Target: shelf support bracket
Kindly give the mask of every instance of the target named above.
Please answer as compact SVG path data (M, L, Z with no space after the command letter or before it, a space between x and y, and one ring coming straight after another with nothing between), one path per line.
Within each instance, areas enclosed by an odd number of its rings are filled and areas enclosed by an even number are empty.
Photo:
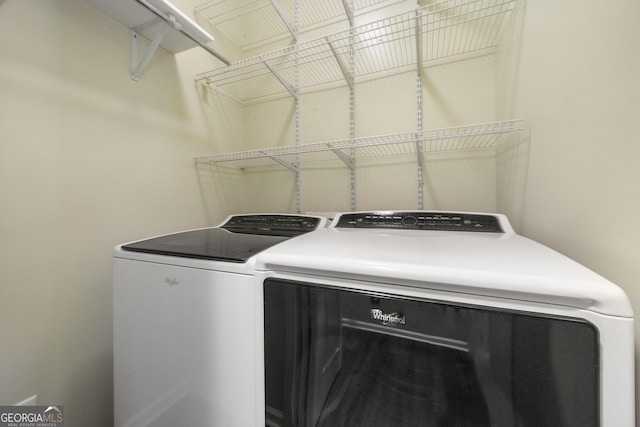
M339 158L345 163L348 168L352 171L355 169L355 162L354 157L350 155L339 149L332 148L331 144L327 144L327 147Z
M173 23L173 27L168 22L163 22L160 29L152 41L146 53L140 62L138 62L138 40L139 32L149 25L156 23L160 19L154 19L136 28L132 29L131 59L132 63L131 76L134 81L138 81L143 71L148 64L154 54L165 36L170 29L179 29L180 25L172 14L170 18Z
M298 36L297 30L285 12L281 7L278 0L271 0L272 5L279 16L293 37L297 42Z
M330 48L332 53L342 72L346 81L351 89L353 89L354 84L352 75L347 67L341 59L338 54L332 42L327 38L325 38Z
M284 160L277 156L268 154L267 152L260 152L282 166L295 173L298 173L300 170L299 166L295 163Z
M353 26L354 24L354 20L353 11L349 4L348 0L342 0L343 6L347 15L347 16L350 26Z
M288 82L286 80L281 74L266 61L263 61L264 64L269 70L287 90L296 101L298 100L298 91Z

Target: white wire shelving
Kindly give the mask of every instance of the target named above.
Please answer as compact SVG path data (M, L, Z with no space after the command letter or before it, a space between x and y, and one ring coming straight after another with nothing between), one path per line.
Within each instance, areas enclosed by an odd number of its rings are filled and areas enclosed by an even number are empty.
M420 132L403 133L324 142L275 147L205 156L196 158L196 164L222 165L240 169L260 168L271 165L281 165L297 173L305 164L341 160L350 168L354 168L357 159L380 157L387 158L394 156L421 156L427 153L433 153L485 149L494 147L502 135L515 133L525 130L523 119L508 120L427 130Z
M405 13L323 37L289 46L196 75L196 81L216 88L244 102L287 93L295 97L303 90L337 83L353 85L361 78L381 74L406 71L432 62L490 50L496 47L504 34L508 31L517 0L444 0ZM294 85L296 67L300 74L298 86ZM353 74L347 65L353 53Z
M206 21L214 28L220 31L238 47L245 48L261 44L268 40L272 40L287 36L297 38L298 30L294 28L293 23L295 12L295 0L212 0L195 7L195 14ZM313 28L324 23L347 19L352 22L354 14L371 9L390 0L351 0L351 6L349 0L324 0L320 1L307 1L300 4L301 12L299 25L301 29Z
M196 12L240 46L253 46L288 34L296 40L294 44L196 75L195 80L243 103L264 102L276 97L291 95L296 101L296 127L299 119L299 97L307 91L348 85L350 89L351 132L349 139L302 144L297 131L294 145L283 146L211 155L195 158L196 165L208 165L260 171L266 168L285 168L293 172L296 178L296 209L300 212L300 174L303 168L317 165L333 167L342 163L351 171L351 207L356 208L355 181L356 167L368 164L359 160L399 158L401 162L414 162L417 166L417 205L422 210L424 178L423 171L425 155L431 153L492 149L506 135L513 135L525 130L523 120L517 119L426 130L422 129L422 69L427 66L491 53L511 35L519 0L421 0L429 4L394 16L361 25L354 25L354 12L383 6L395 0L328 0L321 2L293 0L213 0L196 8ZM353 125L354 109L354 87L370 78L384 77L405 72L416 72L417 104L417 129L412 132L356 138ZM345 13L349 23L349 29L307 41L300 41L298 30L336 19L345 19Z

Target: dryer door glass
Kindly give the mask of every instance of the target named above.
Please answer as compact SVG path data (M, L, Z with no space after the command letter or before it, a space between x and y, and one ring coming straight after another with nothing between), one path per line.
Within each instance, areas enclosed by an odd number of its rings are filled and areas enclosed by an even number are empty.
M408 300L397 296L356 292L268 278L264 285L265 321L265 346L266 418L268 426L316 427L389 426L594 427L599 425L599 368L597 331L588 323L574 319L548 317L469 306L465 307L436 302Z

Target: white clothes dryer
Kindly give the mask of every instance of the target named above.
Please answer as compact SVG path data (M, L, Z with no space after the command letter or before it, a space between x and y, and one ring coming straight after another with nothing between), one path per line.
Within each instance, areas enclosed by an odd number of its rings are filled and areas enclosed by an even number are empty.
M255 255L263 250L295 237L326 226L327 220L321 217L277 214L232 215L220 226L170 234L117 246L114 253L114 371L115 427L148 427L203 426L247 427L255 425L256 351L255 313L253 308Z
M264 360L256 366L261 380L258 415L264 414L256 425L310 427L392 426L555 427L634 427L634 348L633 315L629 300L620 288L586 268L552 250L515 233L505 215L455 212L363 212L339 214L328 228L285 242L260 254L256 264L256 310L262 310L256 328L263 331Z

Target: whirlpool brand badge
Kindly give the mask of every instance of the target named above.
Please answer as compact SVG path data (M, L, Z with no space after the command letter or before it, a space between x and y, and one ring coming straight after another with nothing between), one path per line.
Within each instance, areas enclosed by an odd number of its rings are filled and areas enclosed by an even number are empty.
M382 309L374 308L370 310L372 319L376 320L381 321L383 325L390 326L395 326L399 324L404 325L406 324L406 320L404 316L401 316L396 313L392 313L388 314L383 312Z
M50 406L0 406L0 427L64 427L64 407L60 405Z

